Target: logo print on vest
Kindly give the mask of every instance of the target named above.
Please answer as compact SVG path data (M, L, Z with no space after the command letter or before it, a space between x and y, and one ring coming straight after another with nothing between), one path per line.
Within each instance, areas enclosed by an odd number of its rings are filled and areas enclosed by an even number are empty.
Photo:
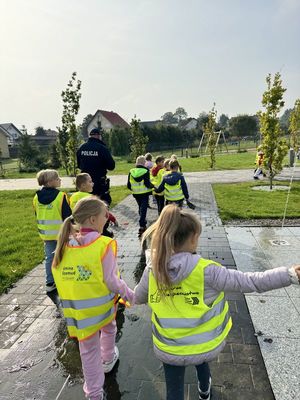
M89 279L92 274L92 272L84 267L85 266L77 266L78 271L79 273L79 277L78 275L77 281L85 281Z
M195 305L199 304L199 300L198 297L194 297L188 298L190 297L185 297L185 303L192 304L190 305Z

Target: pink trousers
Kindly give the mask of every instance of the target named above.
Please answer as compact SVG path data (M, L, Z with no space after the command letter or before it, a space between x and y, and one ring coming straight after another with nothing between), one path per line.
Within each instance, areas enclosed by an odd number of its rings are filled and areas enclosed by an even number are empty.
M102 361L111 361L114 355L115 339L117 329L115 320L114 320L92 336L85 340L79 342L79 347L83 371L85 382L83 387L86 397L92 400L101 400L102 398L103 386L105 377L102 365Z

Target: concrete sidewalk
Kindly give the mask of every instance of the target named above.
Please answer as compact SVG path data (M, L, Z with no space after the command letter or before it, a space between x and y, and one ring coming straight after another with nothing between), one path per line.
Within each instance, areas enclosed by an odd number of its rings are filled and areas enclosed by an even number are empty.
M268 374L276 399L292 400L300 398L300 373L299 369L300 349L300 286L293 285L289 287L260 294L254 293L245 295L247 303L256 332L259 332L258 339ZM291 266L300 262L300 227L278 228L263 228L255 227L251 228L227 227L226 232L228 236L230 246L237 268L243 272L259 272L281 266ZM277 244L281 241L285 241L282 246ZM274 246L272 241L276 241Z
M54 308L44 294L44 269L41 264L17 283L16 287L0 297L0 374L0 400L34 399L39 400L83 400L81 365L76 342L67 338L64 322L54 317ZM120 355L120 361L112 373L107 375L105 386L108 393L108 400L165 400L164 374L160 363L153 354L150 321L150 312L147 306L137 306L124 310L119 310L117 317L118 332L117 339ZM212 372L214 400L242 400L259 399L270 400L274 398L247 306L243 294L229 292L228 296L234 326L229 336L227 345L224 350L214 362L210 363ZM215 260L230 268L236 268L225 230L219 219L211 185L198 183L190 185L191 199L197 206L196 210L203 223L203 231L198 247L203 257ZM138 282L145 266L145 259L137 235L138 230L136 204L130 195L113 209L121 226L115 231L118 244L118 262L122 276L132 288ZM191 400L197 397L195 369L187 366L185 380L186 399ZM157 218L157 210L149 210L149 223ZM58 397L59 391L67 383Z
M253 169L243 169L241 170L221 170L213 171L189 172L183 173L188 183L222 183L229 183L253 181ZM23 179L0 179L0 190L38 189L36 178L25 178ZM127 175L110 175L109 177L111 181L111 186L117 186L126 185L127 181ZM284 168L280 175L276 176L276 180L289 180L293 171L291 168ZM62 177L62 187L69 188L74 187L74 178L70 177ZM294 176L294 180L300 180L300 167L296 167ZM264 179L268 182L266 178Z

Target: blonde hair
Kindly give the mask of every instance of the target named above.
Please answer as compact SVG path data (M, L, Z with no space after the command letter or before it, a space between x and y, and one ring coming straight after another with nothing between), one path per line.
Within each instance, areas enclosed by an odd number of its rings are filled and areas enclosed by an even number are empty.
M172 154L171 156L171 160L177 160L177 155L176 154Z
M50 182L58 178L59 176L58 172L56 170L52 169L46 169L39 171L36 176L39 186L44 186L48 184Z
M165 159L164 164L164 168L166 168L166 170L169 166L171 160L169 159Z
M81 173L76 176L75 183L77 190L80 190L81 186L85 183L86 183L88 179L91 176L87 173Z
M157 221L147 229L143 235L142 244L149 237L151 237L151 243L150 247L151 251L151 261L153 273L158 287L158 291L164 297L172 286L168 271L168 265L170 258L183 244L187 242L190 237L196 234L200 235L202 230L200 221L196 214L186 210L181 210L176 204L171 204L164 207Z
M142 155L143 156L138 156L136 159L136 165L145 165L146 161L145 157Z
M73 211L73 215L72 215L65 219L60 229L58 237L57 244L53 261L53 266L57 267L62 260L63 256L64 249L69 240L70 234L75 230L75 224L78 224L80 226L89 218L93 216L97 216L107 209L106 203L101 200L95 196L90 196L82 199L77 202Z

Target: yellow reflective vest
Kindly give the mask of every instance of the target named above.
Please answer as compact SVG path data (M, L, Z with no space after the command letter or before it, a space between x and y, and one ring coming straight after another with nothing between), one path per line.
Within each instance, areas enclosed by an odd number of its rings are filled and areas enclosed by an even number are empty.
M159 170L156 176L151 175L150 179L152 184L158 188L162 182L163 178L164 174L165 176L165 171L163 168ZM160 192L161 193L156 193L154 189L153 191L153 195L160 196L164 196L164 191Z
M62 217L62 206L63 200L66 195L64 192L59 192L57 196L52 203L46 204L39 203L37 193L34 197L33 202L33 206L35 211L39 234L42 240L57 240L58 233L61 226L63 222Z
M130 170L130 177L129 179L131 187L132 194L142 194L152 192L152 189L145 186L144 181L143 179L139 181L136 181L135 178L139 178L146 174L148 172L141 168L134 168Z
M164 184L165 192L164 190L165 199L169 201L179 201L184 199L184 196L181 185L181 180L177 180L179 181L174 185L170 185L166 183Z
M70 198L70 207L72 211L79 200L86 197L91 196L91 193L78 191L78 192L73 193Z
M101 236L94 241L84 246L71 247L67 245L64 250L63 257L59 265L51 268L62 304L64 316L66 320L68 332L71 337L75 337L79 340L83 340L89 337L98 331L104 326L111 322L115 317L115 311L114 302L115 294L109 290L104 281L103 275L102 260L106 253L108 245L112 245L116 254L116 242L110 238Z
M219 346L226 338L231 328L232 324L228 304L224 297L224 292L221 292L217 298L211 306L207 306L204 302L204 271L207 266L213 263L219 265L210 260L200 259L196 266L189 276L179 283L173 286L166 297L162 298L159 294L156 282L151 270L149 276L148 304L152 310L152 334L154 345L160 350L169 354L181 356L202 354L213 350Z

